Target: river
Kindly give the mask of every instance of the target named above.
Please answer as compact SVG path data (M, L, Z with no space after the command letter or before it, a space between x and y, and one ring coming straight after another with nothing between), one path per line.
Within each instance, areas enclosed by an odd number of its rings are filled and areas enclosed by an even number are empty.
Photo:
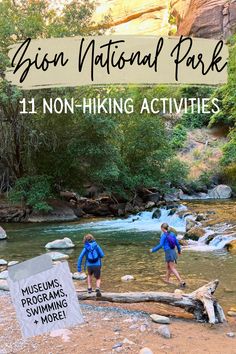
M168 211L163 209L160 219L152 219L152 211L148 211L123 219L110 219L102 220L95 219L83 220L71 223L49 224L7 224L3 225L8 235L8 240L0 242L0 257L9 261L14 260L22 261L47 252L44 247L47 242L60 238L69 237L76 245L75 249L62 251L70 256L69 261L72 273L77 271L76 266L77 258L82 248L82 238L88 232L92 233L101 245L105 253L103 265L103 280L102 289L112 291L174 291L175 287L165 284L161 279L165 274L164 253L160 251L154 254L149 254L149 249L158 243L160 235L160 225L164 221L175 227L180 234L184 232L186 221L177 215L168 216ZM188 292L197 288L206 282L217 278L221 281L216 294L220 302L226 310L236 304L236 254L230 253L223 247L229 238L236 239L235 229L236 225L236 201L220 202L207 202L184 203L180 208L203 212L210 211L214 212L206 223L209 232L215 231L216 236L207 246L204 241L197 242L192 241L189 246L183 247L183 251L178 261L178 268L188 286ZM121 282L120 277L129 273L134 276L135 280L127 283Z

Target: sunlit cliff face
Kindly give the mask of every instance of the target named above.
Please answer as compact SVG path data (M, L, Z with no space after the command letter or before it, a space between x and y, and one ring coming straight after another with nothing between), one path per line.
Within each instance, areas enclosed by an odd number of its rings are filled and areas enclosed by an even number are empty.
M158 34L163 35L168 34L170 26L168 22L169 16L169 0L134 0L130 1L118 0L99 0L97 3L97 7L94 14L94 20L97 24L103 22L106 17L107 28L111 28L113 33L118 34L143 34L148 35Z

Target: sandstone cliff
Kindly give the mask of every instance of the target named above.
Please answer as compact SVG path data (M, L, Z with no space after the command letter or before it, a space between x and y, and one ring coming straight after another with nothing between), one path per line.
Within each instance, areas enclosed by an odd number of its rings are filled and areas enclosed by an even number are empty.
M236 1L234 0L229 1L223 0L171 0L170 7L171 15L176 19L177 29L177 34L192 35L196 37L215 38L226 38L230 35L235 32L236 26Z
M123 34L168 35L175 25L177 29L177 34L190 35L197 37L214 38L226 38L236 31L236 0L142 0L133 0L129 1L123 0L98 0L97 7L94 16L94 21L99 24L106 18L107 33Z

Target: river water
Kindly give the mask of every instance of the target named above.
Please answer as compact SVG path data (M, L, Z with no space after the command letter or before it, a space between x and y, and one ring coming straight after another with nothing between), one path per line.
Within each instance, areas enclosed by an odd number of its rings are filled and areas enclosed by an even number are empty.
M8 241L0 241L0 257L9 261L14 260L22 261L47 252L44 246L48 242L59 238L68 237L75 243L76 247L72 250L62 250L70 256L69 261L72 273L77 271L76 266L78 256L83 246L82 241L83 236L89 232L93 234L105 252L105 257L103 263L103 289L110 291L174 291L175 286L165 284L162 279L165 275L164 252L160 251L151 255L148 250L158 243L160 235L160 226L163 221L167 222L176 229L180 234L184 232L186 221L177 215L168 216L169 211L163 209L160 219L152 219L152 212L144 212L139 215L131 216L125 219L87 220L82 220L78 222L58 224L8 224L4 225L8 235ZM231 239L236 239L235 227L236 223L236 202L209 202L186 203L180 206L179 210L187 209L203 212L210 211L216 213L211 215L205 226L207 227L208 233L214 232L216 236L209 245L205 244L204 239L198 242L191 242L188 247L183 247L183 251L178 261L178 268L188 286L187 292L194 290L210 280L219 279L220 283L216 295L220 302L226 310L236 304L236 254L230 253L223 246ZM134 276L135 280L127 283L121 282L120 277L129 273Z

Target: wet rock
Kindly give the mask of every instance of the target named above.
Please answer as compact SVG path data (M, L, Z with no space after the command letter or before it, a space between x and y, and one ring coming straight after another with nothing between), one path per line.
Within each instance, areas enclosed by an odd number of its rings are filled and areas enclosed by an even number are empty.
M8 271L6 270L1 272L0 273L0 279L2 279L6 280L8 277Z
M229 332L225 334L229 337L232 338L234 338L235 337L235 333L233 332Z
M159 219L161 216L161 211L159 208L155 210L152 215L152 219L156 219L155 218Z
M233 240L229 242L226 246L228 250L228 251L232 252L236 252L236 240Z
M163 324L170 324L170 319L168 317L159 315L157 314L151 314L150 316L153 322Z
M1 279L3 280L0 280L0 290L7 291L9 291L9 287L7 281L5 279Z
M194 220L190 218L187 218L186 221L186 230L187 232L191 229L197 225L197 222Z
M199 227L194 227L192 228L185 234L184 238L187 239L191 239L197 241L198 241L199 238L205 235L205 230L203 228Z
M177 208L174 208L170 210L168 214L168 216L172 216L173 215L177 212Z
M157 329L157 333L160 335L165 338L169 338L167 339L171 338L171 333L169 327L167 325L163 325L161 326Z
M69 256L65 254L58 252L50 252L48 253L47 253L51 258L54 261L64 260L69 258Z
M0 259L0 266L7 266L7 261L3 259Z
M188 241L185 239L182 239L178 240L181 246L188 246Z
M145 209L151 209L155 206L155 202L150 201L145 205Z
M134 280L134 277L131 275L126 275L124 276L123 277L122 275L121 280L125 282Z
M7 235L5 230L0 226L0 240L3 240L7 238Z
M139 353L140 354L154 354L151 349L150 349L146 347L144 348L142 348Z
M215 199L227 199L231 198L232 194L232 188L226 185L219 185L213 189L208 193L210 198Z
M8 262L8 267L12 266L19 263L19 261L12 261Z
M196 221L200 222L201 221L206 220L206 215L204 214L198 214L196 218Z
M45 248L50 249L61 249L74 248L75 246L71 240L71 239L70 239L66 237L62 239L55 240L46 244L45 247Z
M87 275L84 273L83 273L76 272L72 274L72 278L75 280L79 280L82 281L87 279Z

